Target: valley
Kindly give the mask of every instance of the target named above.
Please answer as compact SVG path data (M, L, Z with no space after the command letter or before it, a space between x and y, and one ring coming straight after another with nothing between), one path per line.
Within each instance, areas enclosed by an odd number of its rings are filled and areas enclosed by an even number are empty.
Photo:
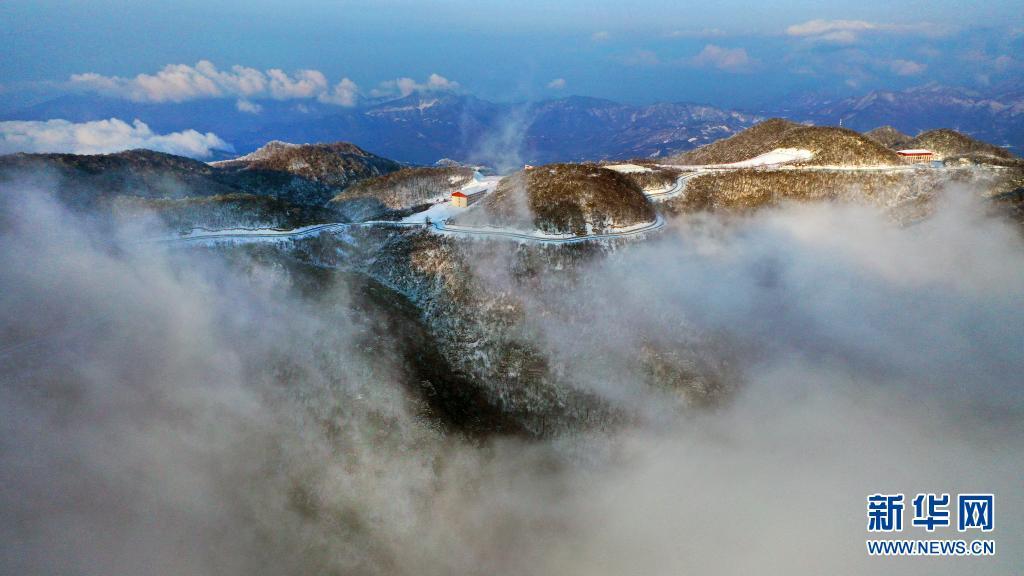
M615 267L651 252L685 253L707 242L702 221L720 222L725 234L807 206L851 206L869 210L901 228L924 226L961 187L995 217L1021 223L1024 162L1003 150L950 131L927 132L915 139L899 137L889 130L867 134L772 119L702 147L661 158L517 166L503 174L481 165L405 166L351 144L301 145L273 142L241 158L207 163L145 151L96 156L22 154L0 157L0 182L31 188L56 184L57 200L138 247L166 254L193 254L338 273L373 285L384 315L394 306L417 317L420 350L428 346L435 370L407 388L417 402L444 402L431 416L437 425L484 435L513 433L521 437L546 438L585 431L611 430L647 414L629 398L650 396L671 413L727 406L746 385L750 360L738 352L730 330L690 331L685 323L653 330L654 324L630 327L631 348L605 349L620 330L601 287L610 273L626 286L630 274ZM905 146L932 147L930 162L913 164L898 152ZM600 362L575 356L573 339L582 336L587 346L600 350ZM631 299L629 314L645 314L643 301ZM604 389L621 378L630 383L622 391ZM646 281L642 289L658 294L658 283ZM602 303L600 312L588 309L589 300ZM663 266L672 266L673 257L660 256Z
M771 121L702 149L659 162L557 164L525 167L506 175L483 175L478 167L421 167L363 176L334 195L319 194L317 208L329 211L320 220L294 227L183 226L178 233L152 236L143 241L170 250L187 249L295 260L314 267L367 277L416 309L438 354L457 376L461 391L447 390L444 394L470 394L476 406L501 415L502 427L514 426L520 435L543 437L596 426L600 429L637 416L632 409L574 383L579 375L573 360L540 347L553 316L570 326L584 320L561 308L559 290L578 290L594 281L595 270L650 247L685 241L687 228L704 214L729 214L743 218L798 203L836 203L870 207L903 226L925 222L937 209L947 187L959 184L971 188L993 211L1011 216L1021 203L1004 195L1021 187L1024 165L967 139L944 139L957 144L937 152L935 164L909 164L890 148L858 133ZM643 372L644 387L679 408L728 404L744 377L732 367L698 359L716 338L667 347L639 331L642 355L627 361L616 352L608 357ZM453 194L463 191L468 207L457 207ZM437 392L443 383L433 381L424 385Z

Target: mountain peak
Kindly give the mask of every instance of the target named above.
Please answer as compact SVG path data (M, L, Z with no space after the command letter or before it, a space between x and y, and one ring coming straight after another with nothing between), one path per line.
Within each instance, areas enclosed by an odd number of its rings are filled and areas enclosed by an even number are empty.
M210 163L215 165L241 161L246 162L267 159L280 152L287 149L299 147L301 145L277 140L271 140L261 147L254 151L248 154L229 160Z
M239 171L260 171L292 174L330 187L343 188L355 180L384 174L398 170L402 167L395 161L375 155L349 142L341 142L306 144L296 144L274 140L251 153L236 159L211 163L218 168Z
M912 137L902 132L890 125L884 125L864 133L865 136L872 139L889 148L903 147L912 140Z

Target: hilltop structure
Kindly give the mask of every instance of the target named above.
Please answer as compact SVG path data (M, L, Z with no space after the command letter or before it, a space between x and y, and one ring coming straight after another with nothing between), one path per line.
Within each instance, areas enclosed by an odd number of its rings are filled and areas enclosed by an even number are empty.
M933 151L926 149L903 149L896 152L905 161L912 164L923 163L928 163L932 161L934 156Z

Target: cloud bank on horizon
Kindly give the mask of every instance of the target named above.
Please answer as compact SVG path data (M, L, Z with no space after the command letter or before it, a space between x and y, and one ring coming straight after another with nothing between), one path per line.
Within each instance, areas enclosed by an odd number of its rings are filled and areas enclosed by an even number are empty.
M928 37L940 37L951 32L950 28L925 22L910 24L898 24L879 22L872 22L861 20L829 20L815 19L787 27L786 34L793 37L805 38L813 40L843 44L853 43L861 39L864 35L873 33L880 34L895 34L916 35Z
M78 123L58 119L43 121L0 121L0 154L20 152L45 153L102 154L137 148L142 148L196 158L209 158L215 150L234 151L233 147L212 132L201 133L192 129L162 134L156 133L145 123L137 119L130 124L120 119L112 119Z
M135 17L150 16L148 21L86 38L87 22L114 17L111 9L70 7L62 10L11 0L10 27L0 34L10 52L0 66L0 80L8 94L30 84L103 93L142 102L169 103L205 98L235 98L241 111L260 113L259 100L311 100L341 106L357 106L362 96L405 94L420 87L438 89L457 82L460 89L489 100L527 100L551 93L550 80L564 78L576 94L628 102L683 101L706 102L727 107L760 107L801 92L819 91L848 96L865 89L897 90L930 82L976 89L1018 82L1024 67L1024 19L1013 4L999 0L965 10L948 2L932 2L926 11L868 1L852 6L807 5L797 0L769 7L720 3L696 11L677 4L648 0L630 8L598 0L587 6L530 2L516 9L487 2L457 8L464 0L431 7L410 4L391 14L374 8L352 12L324 2L309 2L302 12L266 6L256 28L243 35L191 7L181 8L186 27L161 25L146 8L137 8ZM48 29L77 17L67 36L45 42L31 31L45 24ZM154 46L141 46L128 55L113 50L130 42L129 33L151 36ZM170 36L169 30L193 35L187 46ZM86 41L97 50L83 50Z
M315 52L304 40L323 30L309 22L300 30L293 21L265 19L274 41L239 40L228 53L223 45L196 43L188 46L188 60L177 43L158 53L109 54L75 45L38 67L32 55L44 48L25 14L11 12L13 27L0 33L11 52L0 64L0 120L119 121L103 130L116 136L109 147L76 135L97 131L95 126L46 125L7 125L3 144L6 151L51 151L108 150L144 142L147 146L204 159L221 146L218 135L243 146L227 127L196 121L161 123L156 107L209 100L225 100L244 116L240 123L286 108L304 114L313 109L332 113L418 93L461 92L500 102L534 101L558 96L585 95L638 105L659 102L696 102L745 111L779 110L795 97L858 98L873 90L897 91L930 83L970 88L992 97L1021 91L1024 68L1024 28L1008 17L981 29L975 14L961 21L942 16L939 11L909 15L890 10L883 13L780 9L753 28L720 22L707 14L677 22L678 7L665 7L663 22L644 22L644 14L623 14L638 26L625 30L619 21L581 23L549 33L515 27L510 16L507 31L468 29L462 19L438 36L425 35L432 21L426 16L412 32L401 27L415 8L393 20L329 36ZM96 106L94 115L33 114L30 106L69 94L85 95L82 106ZM93 38L92 46L120 46L124 43ZM50 76L21 78L17 71L38 75L59 66ZM567 15L561 6L548 16L554 21ZM149 123L155 130L136 128L135 117ZM169 27L159 26L149 31L158 39ZM298 34L303 41L287 41L287 34Z
M264 71L241 65L234 65L228 70L221 70L210 60L200 60L195 65L181 64L168 64L154 74L141 73L133 77L108 76L93 72L72 74L66 85L70 89L146 103L175 103L212 98L236 98L239 111L258 113L261 107L253 101L261 99L284 100L315 100L322 103L348 107L357 105L361 92L359 86L347 76L332 85L323 72L315 69L300 69L291 74L275 67ZM371 96L406 96L415 92L450 91L459 89L459 84L433 72L423 83L408 76L382 82L370 92Z
M746 50L742 48L729 49L712 44L707 44L696 57L691 60L692 65L699 67L710 66L727 71L740 72L749 70L755 63L749 56Z

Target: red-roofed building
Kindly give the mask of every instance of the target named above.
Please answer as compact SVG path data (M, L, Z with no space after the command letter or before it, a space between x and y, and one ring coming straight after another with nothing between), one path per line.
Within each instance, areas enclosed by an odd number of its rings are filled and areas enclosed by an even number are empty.
M926 149L906 149L904 150L898 150L897 154L903 158L907 163L929 163L933 158L933 152Z
M465 208L481 197L484 194L485 190L478 191L467 194L462 191L456 191L451 196L451 202L454 207Z
M451 198L451 202L454 207L464 208L468 206L468 196L460 191L457 191L452 194Z

